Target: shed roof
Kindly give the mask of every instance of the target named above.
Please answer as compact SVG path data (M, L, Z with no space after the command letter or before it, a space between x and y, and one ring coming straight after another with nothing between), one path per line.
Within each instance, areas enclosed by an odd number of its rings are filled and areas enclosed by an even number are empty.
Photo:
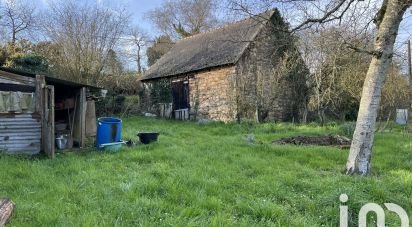
M74 82L69 80L60 79L52 76L46 75L45 74L45 79L48 84L53 85L67 86L75 88L87 87L93 89L103 89L96 86ZM34 78L36 77L36 74L10 68L0 67L0 71L2 71L27 77Z
M235 64L243 54L249 45L255 38L267 22L274 14L274 10L272 10L225 26L211 31L198 34L178 41L171 49L171 50L158 60L154 65L150 67L141 80L148 80L177 75L220 66Z

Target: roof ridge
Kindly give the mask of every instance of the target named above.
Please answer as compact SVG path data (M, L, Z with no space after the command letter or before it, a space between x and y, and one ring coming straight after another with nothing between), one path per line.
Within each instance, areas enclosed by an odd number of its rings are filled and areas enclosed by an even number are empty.
M242 20L226 23L220 26L213 28L209 30L192 35L181 39L177 42L184 40L188 40L195 37L213 32L222 29L244 22L251 19L255 17L262 17L260 16L266 13L271 12L271 15L269 16L272 16L275 10L276 9L270 9L272 10L267 10L264 12L241 19Z
M180 40L174 44L172 48L147 70L141 80L144 81L171 76L175 76L194 71L225 65L235 64L244 53L251 43L262 30L263 27L270 23L270 19L276 16L276 9L272 9L256 15L254 15L232 23L228 23L222 26ZM247 40L238 42L236 37ZM234 37L235 41L231 41Z

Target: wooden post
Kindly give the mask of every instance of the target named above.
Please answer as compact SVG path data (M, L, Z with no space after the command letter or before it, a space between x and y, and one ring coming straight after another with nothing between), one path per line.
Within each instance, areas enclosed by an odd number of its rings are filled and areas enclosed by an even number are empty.
M12 214L15 207L15 205L10 199L4 198L2 199L0 199L0 227L3 227L8 221Z
M45 90L48 96L48 120L47 124L48 142L47 147L48 145L48 153L49 157L53 159L55 156L55 110L54 87L49 85Z
M38 112L41 116L43 111L42 106L43 101L42 94L43 96L42 90L45 84L44 77L40 76L41 75L36 75L35 88L35 112Z
M54 120L54 86L47 86L46 81L44 76L40 75L36 75L36 84L35 82L36 89L36 93L35 95L36 99L35 108L35 112L39 113L41 117L41 148L50 158L54 158L55 149Z
M44 76L40 75L36 75L35 88L35 112L36 112L40 115L41 127L41 150L45 151L45 145L46 143L44 135L45 131L45 123L44 104L44 89L46 85L45 78Z
M49 151L50 137L49 129L48 125L49 121L49 110L48 105L49 101L48 90L46 86L42 89L43 97L43 107L42 105L43 111L42 130L42 141L44 141L43 147L43 151L48 155L49 155Z
M87 106L86 93L86 89L84 86L80 91L79 114L80 112L80 147L84 147L85 146L86 134L86 112Z

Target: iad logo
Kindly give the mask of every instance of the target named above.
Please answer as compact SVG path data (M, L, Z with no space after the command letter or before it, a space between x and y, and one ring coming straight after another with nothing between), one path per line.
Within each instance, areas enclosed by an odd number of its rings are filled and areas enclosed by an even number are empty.
M385 227L385 214L383 208L379 205L375 203L367 203L360 209L358 218L359 222L358 227L367 227L367 215L369 212L373 212L377 215L377 220L376 227ZM389 203L384 203L385 207L390 211L394 212L400 217L401 223L401 227L409 227L409 219L408 215L404 209L397 204ZM348 206L342 205L340 207L340 227L348 227ZM345 194L341 194L339 199L342 203L346 203L348 200L348 196Z

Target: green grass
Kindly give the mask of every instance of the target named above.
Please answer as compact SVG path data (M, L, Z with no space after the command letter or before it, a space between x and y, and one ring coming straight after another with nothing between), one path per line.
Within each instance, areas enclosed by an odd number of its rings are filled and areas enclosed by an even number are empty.
M126 148L116 153L103 153L91 150L60 154L53 160L42 158L33 159L0 155L0 196L10 197L18 205L9 226L243 226L339 226L339 194L346 193L349 197L350 224L355 227L360 206L368 202L375 202L381 205L385 202L397 203L410 213L412 209L412 143L410 138L398 132L377 134L372 164L373 170L370 177L350 177L342 174L347 156L347 151L329 147L271 145L272 140L294 135L318 135L328 133L338 133L338 126L322 128L315 125L303 126L294 126L290 124L232 124L212 123L204 126L191 122L178 122L134 117L123 120L123 138L134 138L137 131L158 131L162 134L156 144ZM399 218L388 213L387 226L399 226ZM245 137L252 132L256 138L255 144L248 144Z

